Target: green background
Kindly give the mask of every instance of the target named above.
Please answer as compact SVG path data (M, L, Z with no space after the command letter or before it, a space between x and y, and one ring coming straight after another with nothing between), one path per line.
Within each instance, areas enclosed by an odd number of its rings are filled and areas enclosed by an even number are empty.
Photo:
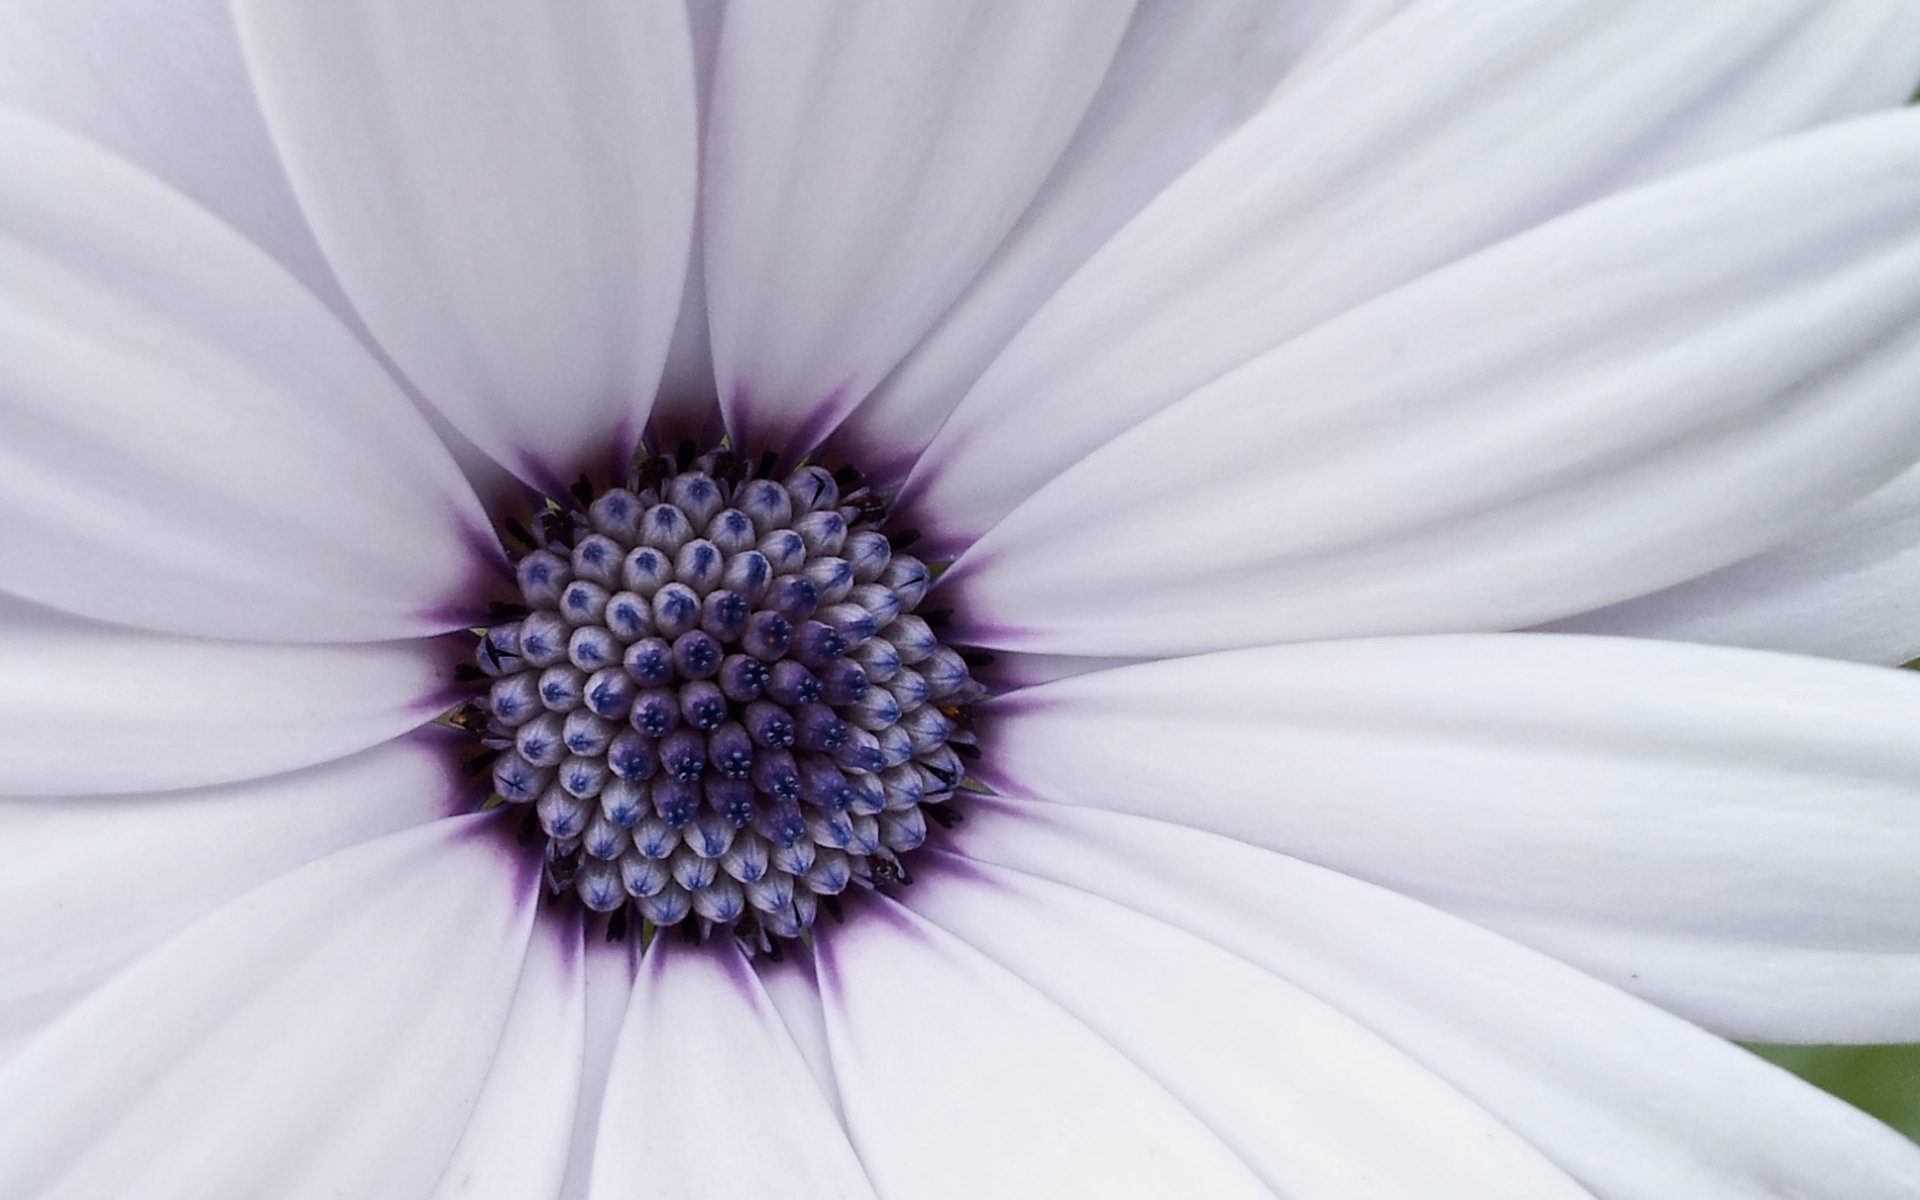
M1753 1051L1894 1126L1916 1141L1920 1141L1920 1045L1861 1047L1753 1046Z

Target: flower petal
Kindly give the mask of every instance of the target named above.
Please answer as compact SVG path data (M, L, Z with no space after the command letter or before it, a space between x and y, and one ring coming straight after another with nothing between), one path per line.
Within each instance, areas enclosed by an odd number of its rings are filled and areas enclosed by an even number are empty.
M499 1045L470 1118L432 1196L433 1200L554 1200L565 1169L584 1064L585 1002L582 927L577 911L572 916L544 919L536 925Z
M737 947L724 937L695 948L656 936L644 960L609 1078L590 1196L609 1199L631 1196L642 1180L651 1194L666 1196L738 1196L873 1197L873 1191L775 1007Z
M1064 471L976 544L943 579L965 607L961 641L1053 653L1165 655L1279 640L1514 627L1557 618L1708 572L1808 526L1899 472L1920 452L1920 407L1910 402L1920 343L1920 113L1899 113L1838 126L1600 203L1437 273L1297 339L1140 424Z
M392 381L327 311L266 255L185 199L69 134L28 118L0 115L0 225L0 528L0 576L14 593L77 613L177 633L292 641L374 640L438 632L461 623L448 606L468 592L483 561L468 542L485 517L450 457Z
M1552 960L1456 918L1370 884L1194 829L1083 809L984 797L952 840L964 853L1113 899L1238 954L1347 1013L1466 1093L1605 1200L1740 1200L1788 1195L1803 1200L1899 1200L1920 1191L1920 1150L1884 1126L1736 1047Z
M1221 0L1199 5L1180 0L1142 0L1084 119L1025 212L966 290L834 435L834 451L881 481L899 481L957 402L1043 301L1164 186L1248 118L1301 62L1332 54L1405 5L1407 0L1326 0L1280 6L1265 0Z
M291 1198L426 1194L456 1146L486 1075L512 1002L535 910L537 881L528 865L508 858L483 828L488 816L446 820L331 856L228 905L141 960L53 1024L0 1072L0 1194L54 1198L260 1196Z
M736 441L799 453L812 447L892 368L987 260L1039 187L1079 122L1124 32L1133 0L1061 0L1043 5L1014 2L907 6L874 0L855 4L730 5L723 26L705 165L705 276L718 385L729 428Z
M447 652L431 641L414 641L334 646L275 645L190 639L123 629L50 613L0 597L0 759L0 795L78 795L166 790L257 778L341 757L403 734L446 708L451 699L443 669Z
M637 436L661 374L681 294L692 223L696 150L692 55L684 4L676 0L596 0L559 10L490 0L447 0L398 8L368 0L315 5L250 0L236 9L247 62L296 193L343 287L394 360L466 436L529 482L551 491Z
M1163 194L1050 299L958 407L905 488L931 549L955 552L1080 457L1180 398L1342 312L1604 194L1821 121L1905 100L1920 51L1920 11L1897 0L1795 0L1757 5L1731 0L1675 8L1658 0L1561 5L1441 0L1421 4L1285 94ZM1271 395L1318 401L1319 391L1281 391ZM1384 341L1373 341L1361 360L1378 362Z
M719 432L718 398L708 324L697 180L695 206L685 284L658 391L649 415L649 433L657 445L677 446L686 436L711 443ZM710 116L712 93L724 7L718 2L688 3L698 117L697 142L704 144Z
M1890 665L1906 663L1920 656L1920 467L1915 467L1813 530L1761 554L1692 581L1610 607L1552 623L1553 630L1639 636L1740 645Z
M0 9L0 104L49 120L104 146L209 210L269 253L342 316L351 312L308 228L279 163L246 76L227 2L218 0L13 0Z
M574 1110L573 1131L560 1200L587 1200L593 1163L598 1149L598 1132L610 1069L633 991L640 949L640 938L630 937L616 941L588 937L585 943L585 1039L579 1101Z
M1342 870L1487 924L1730 1036L1766 1041L1920 1041L1920 909L1908 902L1920 886L1920 677L1907 673L1741 650L1600 638L1500 635L1328 643L1232 652L1089 674L1029 690L990 707L981 776L1010 793L1179 821Z
M445 749L432 739L410 738L387 743L349 758L262 781L154 795L0 799L0 942L0 1062L22 1040L125 965L225 902L286 872L343 848L448 815L460 801L448 776Z
M1375 1034L1321 1001L1209 943L1078 889L934 850L915 865L915 885L901 896L905 905L1000 963L1100 1034L1187 1106L1260 1175L1276 1197L1511 1197L1529 1200L1589 1196L1510 1130Z
M785 951L778 963L764 956L754 963L755 972L812 1074L821 1093L844 1128L844 1112L833 1072L824 1012L812 953L806 945L797 943Z
M1179 1195L1264 1198L1271 1195L1206 1127L1099 1035L977 951L891 901L877 896L859 902L849 921L815 940L833 1059L854 1145L879 1195L929 1200L1008 1196Z

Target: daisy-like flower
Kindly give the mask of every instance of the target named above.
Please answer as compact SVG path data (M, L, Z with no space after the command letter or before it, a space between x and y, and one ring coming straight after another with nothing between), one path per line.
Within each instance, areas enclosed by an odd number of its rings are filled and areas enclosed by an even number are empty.
M1919 677L1749 650L1506 630L1584 619L1791 546L1920 458L1920 115L1893 113L1920 71L1920 18L1904 0L1518 3L528 4L335 2L117 10L69 4L6 8L0 120L0 746L0 1197L1309 1197L1902 1198L1920 1194L1920 1151L1722 1039L1885 1040L1920 1037Z

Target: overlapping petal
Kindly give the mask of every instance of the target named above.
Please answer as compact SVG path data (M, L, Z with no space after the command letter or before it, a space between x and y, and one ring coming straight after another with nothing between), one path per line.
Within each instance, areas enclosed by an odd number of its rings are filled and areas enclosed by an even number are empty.
M1266 1198L1272 1194L1203 1123L1115 1047L1003 967L889 899L874 897L818 940L818 967L833 1058L852 1141L879 1195L924 1200L967 1200L980 1196L1177 1195Z
M486 527L478 503L445 450L387 375L326 309L267 256L207 213L104 152L37 120L0 114L0 346L0 576L9 591L73 612L181 634L305 642L398 638L455 628L463 617L449 608L484 567L470 531Z
M935 850L916 863L916 884L900 898L911 909L1006 967L1097 1032L1181 1101L1257 1173L1276 1196L1363 1198L1509 1197L1530 1200L1589 1195L1509 1129L1382 1038L1320 1000L1218 947L1085 891Z
M242 0L235 6L246 57L270 128L305 213L345 290L389 354L470 440L530 482L552 490L638 434L660 377L681 296L693 214L696 162L693 68L685 5L677 0L594 0L561 9L487 0L447 0L405 5Z
M971 283L836 434L832 449L883 482L898 482L959 400L1023 324L1056 289L1164 186L1239 126L1297 69L1333 55L1405 6L1408 0L1324 0L1278 5L1265 0L1237 0L1200 4L1177 0L1142 0L1080 127L1024 213Z
M531 939L499 1044L459 1142L443 1170L430 1200L551 1200L558 1195L568 1158L581 1083L585 1072L585 955L579 911L539 923Z
M1813 530L1765 552L1675 587L1551 624L1554 630L1724 643L1896 666L1920 656L1920 467L1911 469Z
M611 1064L630 1003L641 950L640 938L617 939L587 938L584 957L585 1027L579 1097L574 1109L572 1135L560 1194L561 1200L587 1200Z
M0 750L7 768L0 776L0 796L77 795L167 790L257 778L337 758L403 734L448 706L447 650L429 640L336 646L278 645L185 638L102 625L0 597Z
M590 1196L598 1200L631 1197L637 1179L661 1196L756 1196L783 1193L825 1199L872 1197L875 1193L779 1014L738 948L728 938L691 948L670 937L656 937L646 955L609 1076Z
M1164 654L1318 637L1509 628L1561 617L1708 572L1801 530L1900 472L1920 450L1920 408L1910 400L1920 343L1920 112L1862 118L1612 198L1502 244L1320 327L1162 411L1063 471L970 549L942 581L964 604L962 639L1057 654Z
M1480 1104L1604 1200L1747 1200L1789 1195L1804 1200L1899 1200L1920 1189L1920 1150L1886 1127L1727 1043L1581 973L1450 915L1359 880L1191 828L1068 806L984 798L952 841L963 853L1106 897L1231 951L1350 1015Z
M812 1074L821 1093L844 1126L844 1113L833 1071L825 1017L813 956L807 944L795 944L784 951L779 962L762 955L754 964L756 974Z
M141 960L51 1025L0 1071L0 1194L60 1200L131 1194L158 1200L202 1200L210 1196L320 1197L427 1194L458 1144L483 1086L514 999L535 912L537 879L481 830L488 817L454 818L342 852L231 903Z
M1132 9L1132 0L1066 0L1040 5L998 0L961 5L901 5L882 0L728 6L721 38L703 172L705 279L718 386L730 433L744 443L799 453L812 447L891 369L985 263L1054 165L1111 61Z
M1431 271L1612 191L1833 118L1905 100L1920 47L1920 15L1897 0L1718 0L1689 6L1684 19L1658 0L1548 6L1513 0L1426 0L1320 71L1311 73L1166 191L1052 297L954 412L906 485L931 546L957 551L1077 459L1175 401L1301 333ZM1294 378L1262 395L1263 410L1319 401L1328 381ZM1768 229L1770 242L1788 237L1786 227L1755 213L1739 229ZM1378 360L1391 335L1377 330L1364 358ZM1487 315L1508 324L1529 317L1526 308ZM1638 249L1622 244L1609 258L1629 262Z
M122 967L228 900L297 867L353 845L448 815L463 805L450 780L444 748L428 738L394 740L344 760L263 780L158 794L45 798L10 796L0 801L0 962L0 1062L26 1037Z
M245 71L227 0L12 0L0 10L0 103L64 126L104 146L214 213L270 254L340 314L349 311L280 167Z
M1757 1040L1899 1040L1920 1037L1920 912L1904 901L1920 887L1920 747L1920 676L1743 650L1614 639L1511 635L1362 641L1240 651L1092 673L1030 690L993 705L982 776L1011 793L1177 821L1310 860L1413 895L1499 929L1726 1034Z

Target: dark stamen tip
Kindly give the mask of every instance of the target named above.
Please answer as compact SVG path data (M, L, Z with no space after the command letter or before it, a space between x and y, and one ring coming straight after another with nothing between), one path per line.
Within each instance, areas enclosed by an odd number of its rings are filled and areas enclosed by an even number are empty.
M507 517L502 523L502 527L511 539L530 550L539 548L539 544L528 529L517 517Z

